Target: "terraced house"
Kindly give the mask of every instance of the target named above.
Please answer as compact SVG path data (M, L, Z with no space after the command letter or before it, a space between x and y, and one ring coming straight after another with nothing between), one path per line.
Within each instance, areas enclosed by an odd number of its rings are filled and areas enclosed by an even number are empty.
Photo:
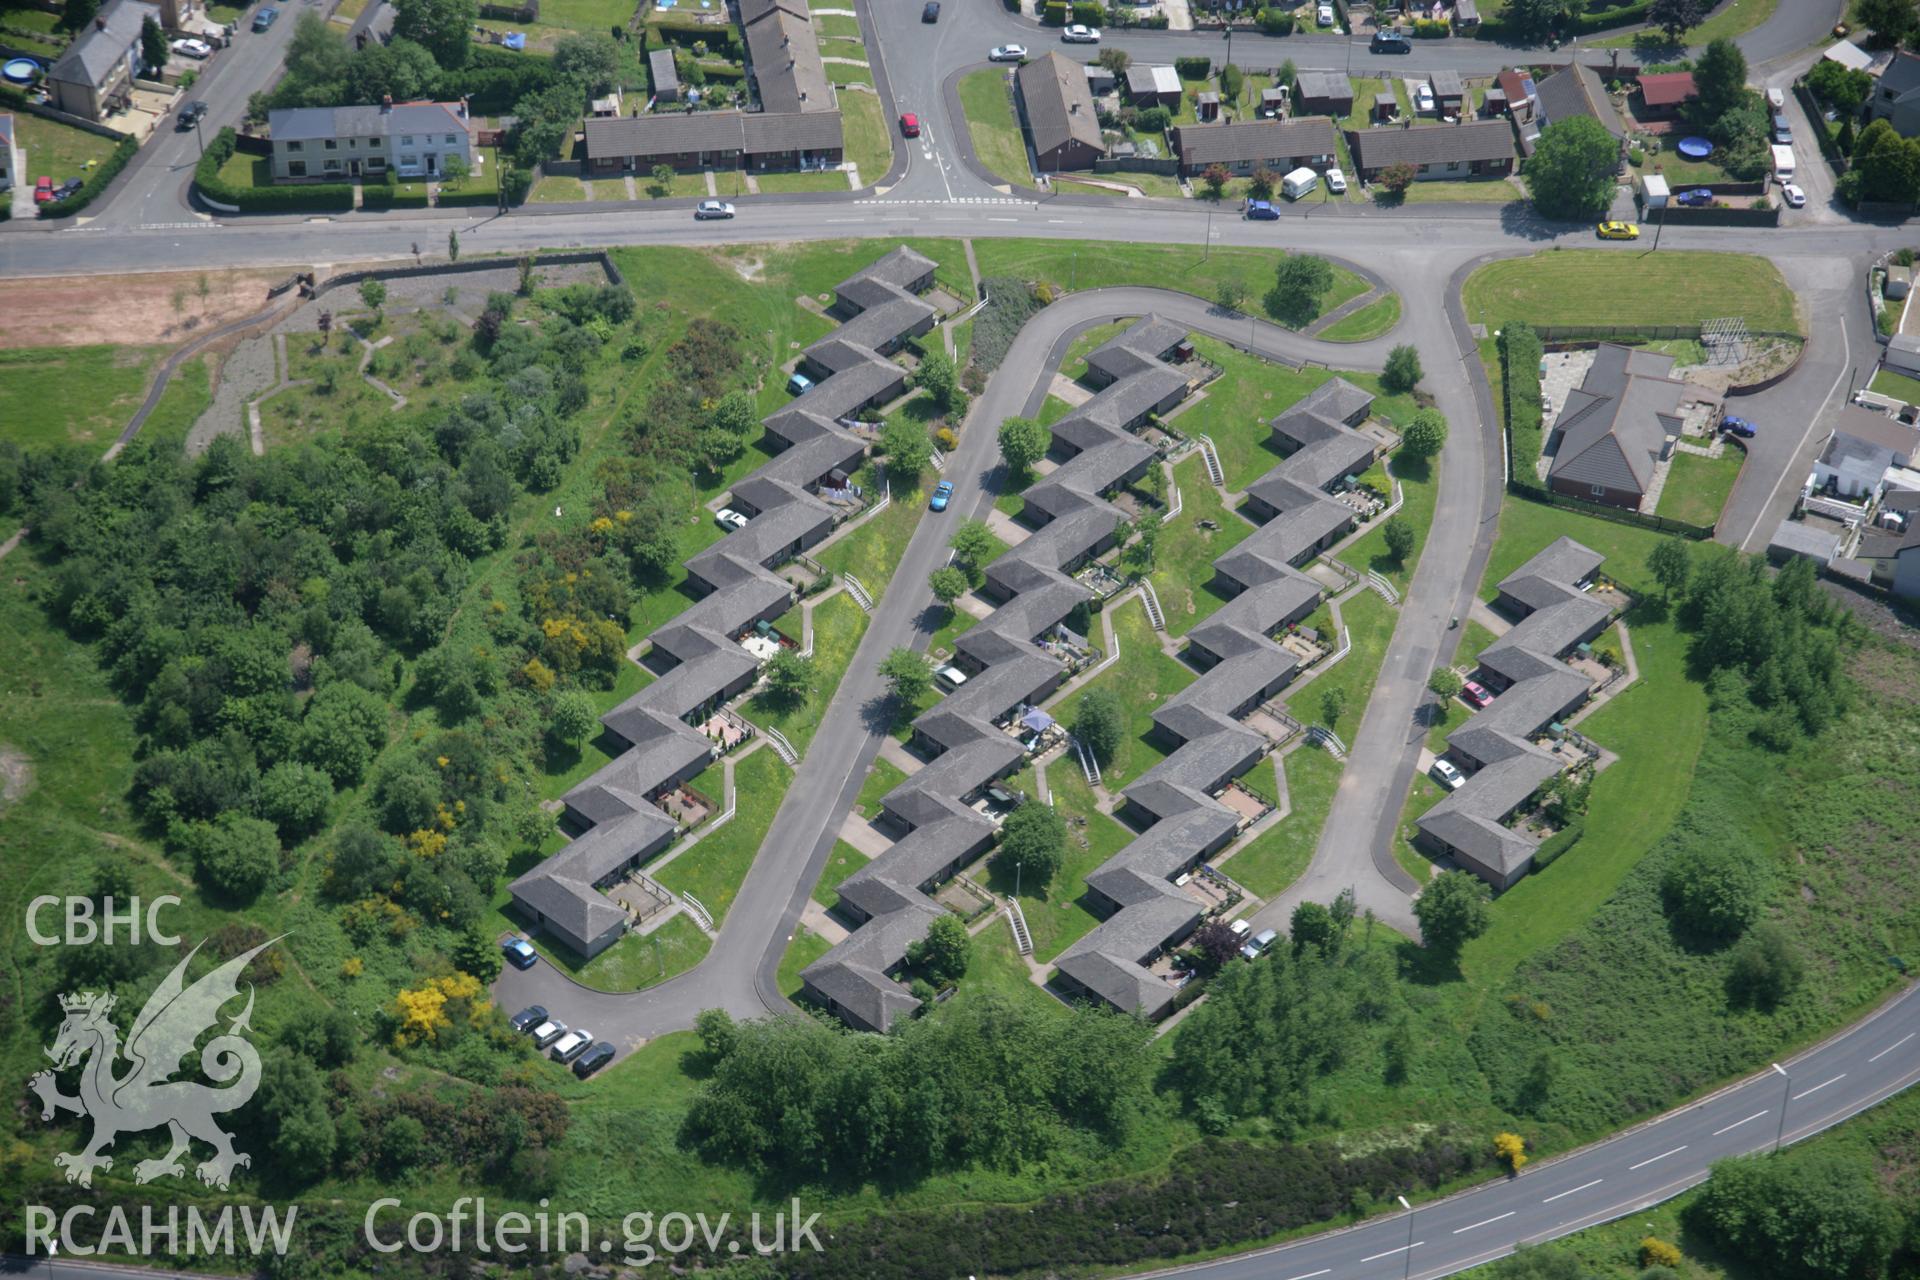
M837 310L847 323L806 352L828 372L805 396L763 420L775 456L731 488L729 505L750 519L684 564L698 602L649 637L645 664L656 679L600 719L628 748L564 797L567 821L578 834L566 847L513 882L509 889L518 911L584 958L594 956L620 939L629 913L604 892L674 842L680 827L661 802L715 758L710 718L757 682L760 660L740 643L791 607L798 590L774 569L826 537L847 510L822 498L822 490L840 491L866 455L866 443L837 421L903 390L907 371L884 357L906 334L923 332L933 323L936 309L916 295L932 285L934 262L901 247L837 286Z
M380 105L281 109L269 113L273 176L276 181L343 181L365 177L383 177L390 170L402 178L435 178L448 174L450 162L470 173L473 161L472 128L464 102L419 102L395 104L389 101Z

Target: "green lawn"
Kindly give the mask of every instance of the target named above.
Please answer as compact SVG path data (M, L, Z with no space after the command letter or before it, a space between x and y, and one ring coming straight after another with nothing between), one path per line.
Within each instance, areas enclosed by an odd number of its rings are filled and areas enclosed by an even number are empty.
M806 697L794 705L778 704L763 692L749 699L741 710L750 720L764 727L778 729L798 752L805 753L866 629L869 618L847 592L841 592L816 605L813 610L814 638L814 685ZM804 628L800 605L775 621L781 632L798 641Z
M1222 280L1232 279L1244 286L1255 301L1266 291L1284 254L1277 250L1215 246L1209 254L1202 246L1143 243L1103 243L1083 246L1070 240L992 239L976 242L976 257L982 278L1007 275L1031 282L1045 281L1074 290L1130 285L1146 285L1180 290L1212 300ZM1367 291L1369 286L1362 278L1335 264L1333 285L1321 301L1322 314Z
M71 178L84 177L91 168L105 161L116 146L112 140L54 120L21 112L14 115L16 145L25 151L25 160L20 177L23 183L33 183L41 176L50 176L56 186Z
M150 442L163 441L184 443L187 432L212 402L208 358L201 357L187 361L176 370L160 400L141 427L140 439Z
M1139 190L1143 196L1155 198L1186 199L1188 194L1174 175L1127 171L1100 175L1105 180L1122 183ZM1050 180L1050 186L1055 192L1101 196L1120 199L1134 198L1125 192L1088 182L1079 182L1067 179Z
M886 509L821 551L816 558L831 572L842 575L854 574L877 602L888 587L899 560L926 510L924 493L929 483L924 488L920 485L895 491L892 501Z
M1657 507L1657 514L1708 528L1714 527L1737 481L1746 455L1744 450L1730 446L1716 459L1690 453L1675 453Z
M1716 39L1730 39L1748 33L1773 15L1782 0L1727 0L1726 4L1705 20L1683 34L1683 41L1688 47L1699 48ZM1582 41L1589 47L1644 47L1651 58L1666 59L1679 55L1659 31L1641 31Z
M740 761L735 769L736 813L731 820L663 868L656 878L674 893L692 893L711 914L718 927L752 864L793 775L770 748L762 747ZM721 764L715 763L691 782L694 787L717 800L722 794Z
M1475 180L1447 181L1443 180L1415 181L1400 198L1400 202L1411 204L1434 203L1504 203L1525 199L1521 191L1503 178L1486 178Z
M1156 566L1149 577L1164 613L1169 635L1182 636L1212 614L1227 599L1210 587L1214 574L1212 562L1254 531L1248 520L1226 509L1218 492L1208 482L1203 458L1196 451L1174 467L1174 476L1182 497L1182 514L1164 525L1156 546ZM1203 520L1218 525L1214 531L1200 527Z
M1120 656L1112 666L1053 710L1056 718L1071 726L1080 700L1096 687L1113 693L1128 716L1127 729L1111 761L1100 761L1103 780L1109 791L1116 792L1164 758L1173 744L1155 728L1150 715L1157 706L1195 680L1195 672L1162 651L1140 600L1132 597L1111 614Z
M1116 321L1095 325L1078 336L1070 344L1060 363L1059 372L1068 379L1078 381L1086 374L1086 355L1124 331L1137 321L1138 317L1128 317Z
M1391 463L1395 475L1400 481L1405 500L1401 509L1391 518L1405 521L1415 532L1413 548L1404 560L1395 561L1387 551L1385 530L1387 521L1376 521L1370 529L1340 553L1339 559L1360 571L1372 570L1387 578L1402 592L1407 589L1425 543L1435 506L1437 486L1432 462L1406 456L1403 450Z
M1055 807L1067 823L1066 858L1051 884L1042 891L1023 876L1019 885L1019 901L1033 941L1035 958L1045 963L1092 929L1100 920L1084 905L1085 877L1132 840L1132 833L1116 819L1098 810L1091 790L1073 759L1063 756L1049 766L1047 776ZM1014 878L990 866L986 883L995 893L1014 894ZM1030 768L1015 776L1010 784L1030 795L1035 792Z
M863 38L857 18L838 14L815 14L812 20L822 38L838 38L858 41Z
M1401 302L1396 294L1389 294L1348 314L1314 335L1322 340L1332 342L1363 342L1379 337L1391 331L1399 322L1401 314Z
M587 198L586 187L580 179L569 176L548 176L540 179L531 190L528 200L533 203L558 203L582 201ZM624 199L624 190L620 193Z
M1877 394L1888 396L1910 404L1920 404L1920 379L1916 379L1889 369L1883 368L1875 372L1868 388Z
M150 378L166 347L100 346L20 348L0 352L0 437L29 447L78 442L103 451L117 436L143 398Z
M906 773L883 758L876 758L864 779L854 806L854 811L863 817L871 818L878 815L881 799L906 780Z
M966 74L960 81L959 92L976 156L989 171L1009 183L1028 186L1033 182L1022 131L1013 111L1006 73L999 69L983 69ZM982 263L982 276L997 275Z
M842 88L838 95L845 141L844 157L857 167L862 185L871 185L884 177L891 166L894 124L885 118L879 99L872 93Z
M1802 333L1792 294L1775 265L1760 257L1700 251L1625 252L1599 249L1556 250L1492 263L1473 273L1462 291L1468 321L1486 324L1490 332L1511 319L1539 325L1693 325L1713 318L1742 316L1754 330Z
M1283 757L1292 811L1221 865L1225 872L1256 895L1270 899L1296 880L1310 862L1342 772L1342 765L1329 753L1307 744ZM1264 758L1255 768L1270 775L1271 761Z
M830 851L829 858L812 893L813 900L831 909L837 902L837 887L844 880L870 861L865 854L844 840L837 839Z
M787 194L809 192L837 192L852 189L847 174L838 168L821 171L754 174L754 180L761 193Z
M1328 724L1323 708L1326 695L1332 688L1345 691L1346 707L1338 721L1328 726L1350 743L1359 725L1399 616L1398 612L1373 591L1363 591L1341 604L1342 617L1353 644L1349 654L1288 696L1289 711L1304 724ZM1307 621L1337 646L1338 637L1326 623L1330 615L1324 605Z
M1222 376L1207 385L1204 398L1177 418L1173 424L1190 437L1209 435L1214 442L1229 490L1239 491L1272 469L1282 458L1270 446L1269 421L1335 375L1325 368L1295 368L1265 361L1210 338L1196 334L1194 343L1201 357L1225 370Z
M777 981L780 991L791 999L798 994L802 987L801 972L832 949L830 942L803 926L798 926L792 940L788 944L777 970Z
M1567 535L1606 557L1601 572L1635 592L1657 593L1658 589L1645 567L1648 553L1664 537L1649 528L1603 520L1545 504L1509 497L1501 509L1498 534L1481 587L1481 598L1491 601L1497 593L1497 583L1558 536Z
M606 34L614 25L625 26L635 13L635 0L544 0L540 8L540 20L543 25L563 27L576 31L600 34Z

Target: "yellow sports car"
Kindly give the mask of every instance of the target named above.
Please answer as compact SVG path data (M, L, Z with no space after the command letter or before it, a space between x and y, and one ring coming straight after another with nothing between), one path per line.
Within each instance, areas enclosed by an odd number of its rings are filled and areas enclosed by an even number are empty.
M1611 240L1634 240L1639 238L1640 230L1637 224L1618 221L1605 221L1598 224L1597 233L1600 238Z

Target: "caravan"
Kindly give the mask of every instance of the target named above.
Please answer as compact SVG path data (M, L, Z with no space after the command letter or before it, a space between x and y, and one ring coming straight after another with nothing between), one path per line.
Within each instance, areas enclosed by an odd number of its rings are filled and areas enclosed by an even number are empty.
M1300 167L1286 174L1282 181L1282 193L1289 200L1296 200L1316 189L1319 183L1319 176L1312 168Z

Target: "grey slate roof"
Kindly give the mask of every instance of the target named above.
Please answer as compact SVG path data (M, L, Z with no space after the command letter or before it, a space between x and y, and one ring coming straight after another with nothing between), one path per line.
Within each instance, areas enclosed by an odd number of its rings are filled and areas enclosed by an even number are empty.
M741 22L750 66L764 111L776 114L835 110L834 96L821 59L806 0L781 0L772 4L754 2L741 7Z
M118 65L122 65L129 49L140 40L145 19L150 16L158 23L161 18L160 7L138 0L109 0L96 13L97 22L82 29L64 53L49 70L48 79L63 83L83 84L99 88Z
M1841 408L1834 422L1834 441L1854 441L1874 452L1862 452L1859 457L1871 457L1880 452L1893 454L1898 465L1910 465L1902 460L1920 456L1920 429L1878 412L1859 406L1849 404Z
M838 149L843 145L841 118L837 110L811 110L807 112L665 111L633 116L588 118L583 125L589 159L646 158L705 152L775 155L793 151Z
M1332 71L1301 71L1296 73L1297 91L1302 98L1317 100L1344 101L1351 103L1354 93L1351 80L1344 73Z
M679 81L673 50L667 46L649 51L648 57L650 74L653 89L656 94L678 93Z
M1612 344L1601 344L1581 386L1570 394L1553 428L1560 438L1549 478L1642 493L1650 486L1666 437L1681 434L1680 408L1685 402L1711 397L1669 376L1672 358Z
M417 102L396 104L387 110L378 105L358 105L281 109L269 113L269 129L273 141L317 141L354 137L397 137L416 134L436 134L469 132L470 122L460 116L458 103Z
M1403 162L1417 166L1494 161L1513 158L1516 154L1512 124L1499 119L1452 124L1438 124L1396 128L1388 127L1349 131L1348 137L1358 167L1367 172Z
M1457 71L1449 69L1440 69L1429 72L1429 83L1436 99L1459 98L1464 97L1465 87L1462 78Z
M1324 117L1305 117L1284 121L1263 120L1211 125L1183 125L1173 129L1175 149L1184 166L1202 166L1216 163L1231 164L1331 155L1337 152L1336 133L1332 121Z
M1537 83L1537 98L1549 124L1577 116L1585 116L1597 120L1615 140L1626 136L1625 126L1598 73L1590 67L1575 61Z
M1035 149L1044 154L1070 142L1078 142L1104 153L1104 141L1083 66L1051 51L1018 68L1016 79Z

